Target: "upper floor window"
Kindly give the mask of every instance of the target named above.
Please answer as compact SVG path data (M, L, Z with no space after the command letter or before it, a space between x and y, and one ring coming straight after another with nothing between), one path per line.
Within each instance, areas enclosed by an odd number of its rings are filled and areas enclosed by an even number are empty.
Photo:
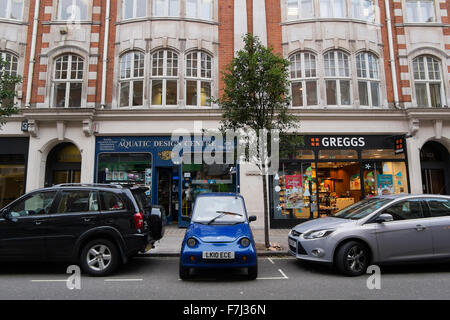
M81 102L83 82L83 71L84 65L83 60L80 56L72 54L61 56L55 60L55 64L53 80L53 105L57 107L81 107Z
M178 101L178 54L170 50L160 50L152 54L151 73L152 80L151 81L151 97L152 105L177 105Z
M210 101L212 89L212 59L210 55L201 51L194 51L196 52L191 52L186 55L186 105L191 106L210 106Z
M153 0L153 16L180 16L180 0Z
M324 55L325 73L326 95L327 101L327 105L351 105L351 84L349 62L349 58L347 54L341 51L336 50L328 52Z
M435 21L435 15L434 0L406 0L407 18L407 22L431 22Z
M320 16L323 18L343 18L347 17L347 6L346 1L348 0L320 0Z
M0 56L2 61L6 63L5 65L0 72L4 72L9 75L13 76L17 76L18 66L18 57L15 55L8 52L0 52Z
M119 80L120 107L135 106L143 106L144 71L144 55L140 52L129 52L120 57L120 82Z
M413 60L414 83L416 96L417 106L420 107L442 107L442 89L443 91L441 72L440 63L436 58L429 56L419 56Z
M188 17L201 19L206 20L212 20L213 16L213 0L186 0L186 16Z
M22 20L23 14L23 9L24 1L22 0L0 0L0 18L16 20Z
M132 19L136 18L145 17L146 15L146 0L123 0L122 15L122 19Z
M306 52L302 52L293 55L289 58L291 63L290 68L291 87L292 105L293 107L317 105L318 104L317 91L318 93L317 84L318 81L316 67L316 57L312 53Z
M69 20L74 21L87 20L87 16L88 0L59 0L58 9L58 20Z
M370 53L365 52L357 55L356 58L357 69L358 87L360 105L367 106L374 106L376 107L380 105L380 99L379 94L380 88L378 66L378 60L376 56Z
M373 23L375 22L375 7L374 0L351 0L352 10L351 8L352 13L352 17L356 19L362 20Z
M286 0L286 6L287 12L286 17L287 15L287 20L293 20L307 18L312 18L314 15L314 11L313 0Z

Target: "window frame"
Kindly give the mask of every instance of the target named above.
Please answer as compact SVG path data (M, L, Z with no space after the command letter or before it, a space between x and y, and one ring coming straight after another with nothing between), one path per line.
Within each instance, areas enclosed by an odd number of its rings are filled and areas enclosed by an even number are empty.
M0 51L0 55L3 61L7 63L7 67L9 64L9 70L4 67L0 70L0 72L6 72L8 75L17 76L18 74L19 56L9 51ZM11 64L11 62L8 62L7 57L9 56L12 58L11 59L15 59L15 61L13 60ZM13 69L14 64L16 67L15 72Z
M12 2L15 0L6 0L6 6L5 11L6 15L5 17L1 17L0 15L0 19L8 20L13 21L23 21L25 8L25 1L23 0L21 0L21 4L22 8L21 9L20 18L17 19L13 18L10 17L12 13Z
M91 1L89 0L87 0L86 5L86 11L84 12L85 16L85 18L82 18L81 12L80 15L80 19L69 19L63 19L61 15L62 15L62 11L63 9L61 5L61 0L57 0L56 17L58 21L89 21L89 11L91 3ZM71 6L76 6L77 1L81 1L79 0L71 0L72 2Z
M414 92L416 104L418 108L442 108L445 103L445 93L442 68L442 61L436 57L432 55L428 54L425 54L414 57L411 62L412 63L411 74L413 79L414 87ZM430 84L439 84L440 86L439 94L440 102L441 106L433 106L431 103L431 93ZM427 93L426 100L427 98L427 106L419 106L418 101L419 101L417 91L417 84L425 84ZM432 63L436 62L439 69L439 80L434 79L430 79L429 75L428 60L427 62L428 57L432 59ZM414 66L416 60L422 59L424 68L423 71L425 75L425 79L416 79L415 71ZM419 68L419 73L421 72Z
M339 49L334 49L325 52L322 56L323 62L325 90L325 105L328 106L347 107L351 107L353 102L352 96L353 88L352 82L353 82L352 74L351 61L351 55L344 51ZM327 81L334 81L336 84L336 104L329 104L327 97ZM342 104L341 82L348 81L349 83L349 104ZM333 53L334 65L334 75L327 75L327 71L326 56L331 53ZM342 53L344 60L343 58L344 73L348 73L348 75L341 76L339 72L339 53ZM347 66L347 68L344 67Z
M178 13L175 15L171 15L170 12L170 4L171 0L163 0L164 2L164 11L163 15L156 15L156 9L155 11L156 5L156 1L159 1L157 0L152 0L152 17L158 17L156 18L163 17L181 17L181 0L176 0L178 3Z
M202 99L201 94L202 83L209 83L211 95L208 99L211 99L213 96L213 85L214 83L213 78L213 74L214 66L213 68L214 61L212 55L204 51L200 50L192 50L185 54L184 80L185 94L185 104L187 108L207 108L212 107L212 103L206 101L206 105L202 105L201 102ZM197 85L197 105L188 104L187 97L187 81L195 81ZM197 69L196 67L197 76L188 76L187 68L188 66L187 62L188 56L193 54L197 54ZM201 77L202 67L202 54L206 55L210 60L211 69L205 68L205 74L210 70L211 77Z
M132 51L128 51L122 54L119 59L119 74L118 87L119 91L118 104L119 108L143 107L144 103L145 81L145 57L144 53L138 50L134 50ZM134 91L134 83L142 81L142 105L133 105ZM129 90L128 105L124 106L121 105L122 84L127 83L129 84ZM130 77L122 77L122 68L123 64L122 62L127 56L131 56L130 59ZM138 59L139 63L141 60L143 63L142 69L138 65L138 68L135 68L135 58L136 53L140 55L140 59ZM142 76L136 76L137 72L139 75L139 70L143 70L142 71Z
M292 1L296 1L297 3L297 7L296 5L297 11L297 17L295 18L289 18L289 13L288 15L289 8L288 4L290 0L283 0L285 1L285 7L286 21L305 20L309 19L313 19L315 16L315 0L311 0L312 6L312 15L310 16L304 17L300 15L300 12L302 12L302 8L304 0L291 0Z
M297 64L297 58L300 54L300 67L301 77L296 76L292 79L292 72L297 73L298 69L290 70L290 83L291 81L290 89L291 99L292 97L291 106L293 108L300 108L318 106L319 104L319 85L318 64L318 60L317 55L310 51L300 51L294 53L290 55L289 60L291 62L290 69L292 66L292 59L295 58L296 59L295 64ZM302 106L294 106L294 102L292 91L293 93L293 84L301 82L302 88ZM306 82L316 82L316 104L308 105L308 95ZM316 76L306 76L306 71L305 56L307 55L314 60L314 69L309 68L310 73L313 69Z
M121 20L129 20L145 18L147 15L147 1L143 1L145 2L145 10L140 10L141 8L138 10L138 4L139 0L132 0L133 4L133 12L132 17L126 18L125 17L125 12L126 12L125 8L126 8L125 4L126 0L122 0L122 10L121 15L122 13ZM141 16L137 16L137 12L141 12L139 11L143 11L143 15Z
M323 16L323 11L322 13L321 6L322 8L321 0L319 0L319 17L322 19L345 19L349 17L348 12L348 5L347 0L326 0L330 2L330 11L331 15L329 16ZM336 16L335 3L338 1L342 1L342 2L345 6L345 12L344 16Z
M187 18L194 19L198 19L208 21L213 21L214 19L214 1L212 0L194 0L192 1L196 1L196 11L197 11L195 16L189 16L188 13L188 1L190 0L184 0L185 10L185 17ZM202 9L201 11L203 1L210 1L210 17L206 18L202 17L201 15Z
M180 97L179 92L180 66L180 62L179 53L174 50L170 49L160 49L151 53L150 60L151 58L150 65L150 105L153 107L174 107L178 106L178 102ZM177 93L176 99L177 103L173 104L167 105L167 81L173 81L176 80L177 84L176 94ZM162 81L161 104L153 104L153 81ZM153 63L156 54L160 54L158 53L163 52L163 56L162 75L153 75L154 68ZM176 75L173 74L174 67L172 63L171 70L172 75L167 75L168 51L177 56L176 57L177 64L176 69ZM158 64L156 69L158 71Z
M438 21L438 17L436 8L436 4L435 0L405 0L404 4L405 10L405 22L408 23L435 23ZM422 14L423 16L422 7L419 5L423 2L427 2L432 3L433 7L432 14L433 12L433 17L432 21L423 21L423 19ZM416 3L415 12L418 17L418 20L411 21L408 12L408 3L412 3L414 2Z
M375 0L366 0L370 2L371 2L371 7L373 14L373 18L369 20L369 19L362 17L355 17L354 14L354 3L355 1L359 3L359 12L362 14L365 8L364 5L364 1L358 0L350 0L350 7L351 11L350 15L352 19L354 19L367 22L368 23L376 23L377 19L377 15L376 8Z
M358 93L359 101L361 106L371 107L371 108L375 107L376 108L381 107L381 98L380 94L381 90L380 91L381 86L380 75L380 67L379 60L378 56L369 51L363 51L356 54L356 68L357 72ZM368 100L369 104L361 104L361 98L359 90L359 83L366 82L366 87ZM378 86L378 105L374 105L372 93L372 83L376 83ZM371 60L370 62L371 56L374 60L376 71L376 77L370 77L371 69L370 71L371 65ZM366 76L359 76L359 68L358 61L363 61L364 65ZM363 56L364 60L358 60L359 56Z
M70 87L72 83L81 83L80 108L81 108L83 104L84 81L85 73L85 59L81 56L77 54L73 53L65 53L67 54L62 54L55 58L53 62L52 87L52 103L54 107L58 108L55 103L55 98L56 91L55 93L56 84L61 84L66 83L65 94L64 108L79 108L77 107L69 107ZM72 58L75 56L81 59L82 65L82 70L81 68L82 75L81 79L73 79L69 78L63 79L56 79L56 74L57 70L56 65L59 59L61 59L66 56L70 57L67 62L68 68L66 71L67 75L71 75L72 71L72 62L73 64ZM63 71L63 69L60 70Z

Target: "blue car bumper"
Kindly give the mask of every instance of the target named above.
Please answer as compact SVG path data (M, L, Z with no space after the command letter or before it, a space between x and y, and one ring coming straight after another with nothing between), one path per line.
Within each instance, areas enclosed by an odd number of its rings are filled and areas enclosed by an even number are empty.
M247 247L243 247L236 243L199 243L193 248L191 248L186 245L182 248L180 259L181 259L181 263L184 267L193 268L244 268L256 266L257 262L257 255L253 243ZM224 259L220 260L214 259L203 259L202 254L203 251L218 252L234 252L234 259Z

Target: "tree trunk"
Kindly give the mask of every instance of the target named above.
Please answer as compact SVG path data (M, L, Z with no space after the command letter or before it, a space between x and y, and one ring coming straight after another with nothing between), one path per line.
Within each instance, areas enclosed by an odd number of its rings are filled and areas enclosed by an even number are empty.
M267 175L263 172L262 176L263 184L263 188L264 208L264 232L265 246L266 248L270 247L269 232L269 216L267 200L268 200L267 191Z

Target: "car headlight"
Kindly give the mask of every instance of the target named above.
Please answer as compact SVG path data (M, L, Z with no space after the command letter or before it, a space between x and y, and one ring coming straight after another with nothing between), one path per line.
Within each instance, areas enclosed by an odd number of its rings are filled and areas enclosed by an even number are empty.
M303 237L306 239L314 239L323 238L335 231L333 230L314 230L316 231L312 231L305 233Z
M245 238L243 238L240 240L240 244L244 247L248 247L250 244L250 239L243 237Z
M197 243L196 239L192 238L189 238L187 241L187 245L190 247L194 247Z
M301 233L298 232L294 230L291 230L290 235L294 237L296 237L300 236Z

